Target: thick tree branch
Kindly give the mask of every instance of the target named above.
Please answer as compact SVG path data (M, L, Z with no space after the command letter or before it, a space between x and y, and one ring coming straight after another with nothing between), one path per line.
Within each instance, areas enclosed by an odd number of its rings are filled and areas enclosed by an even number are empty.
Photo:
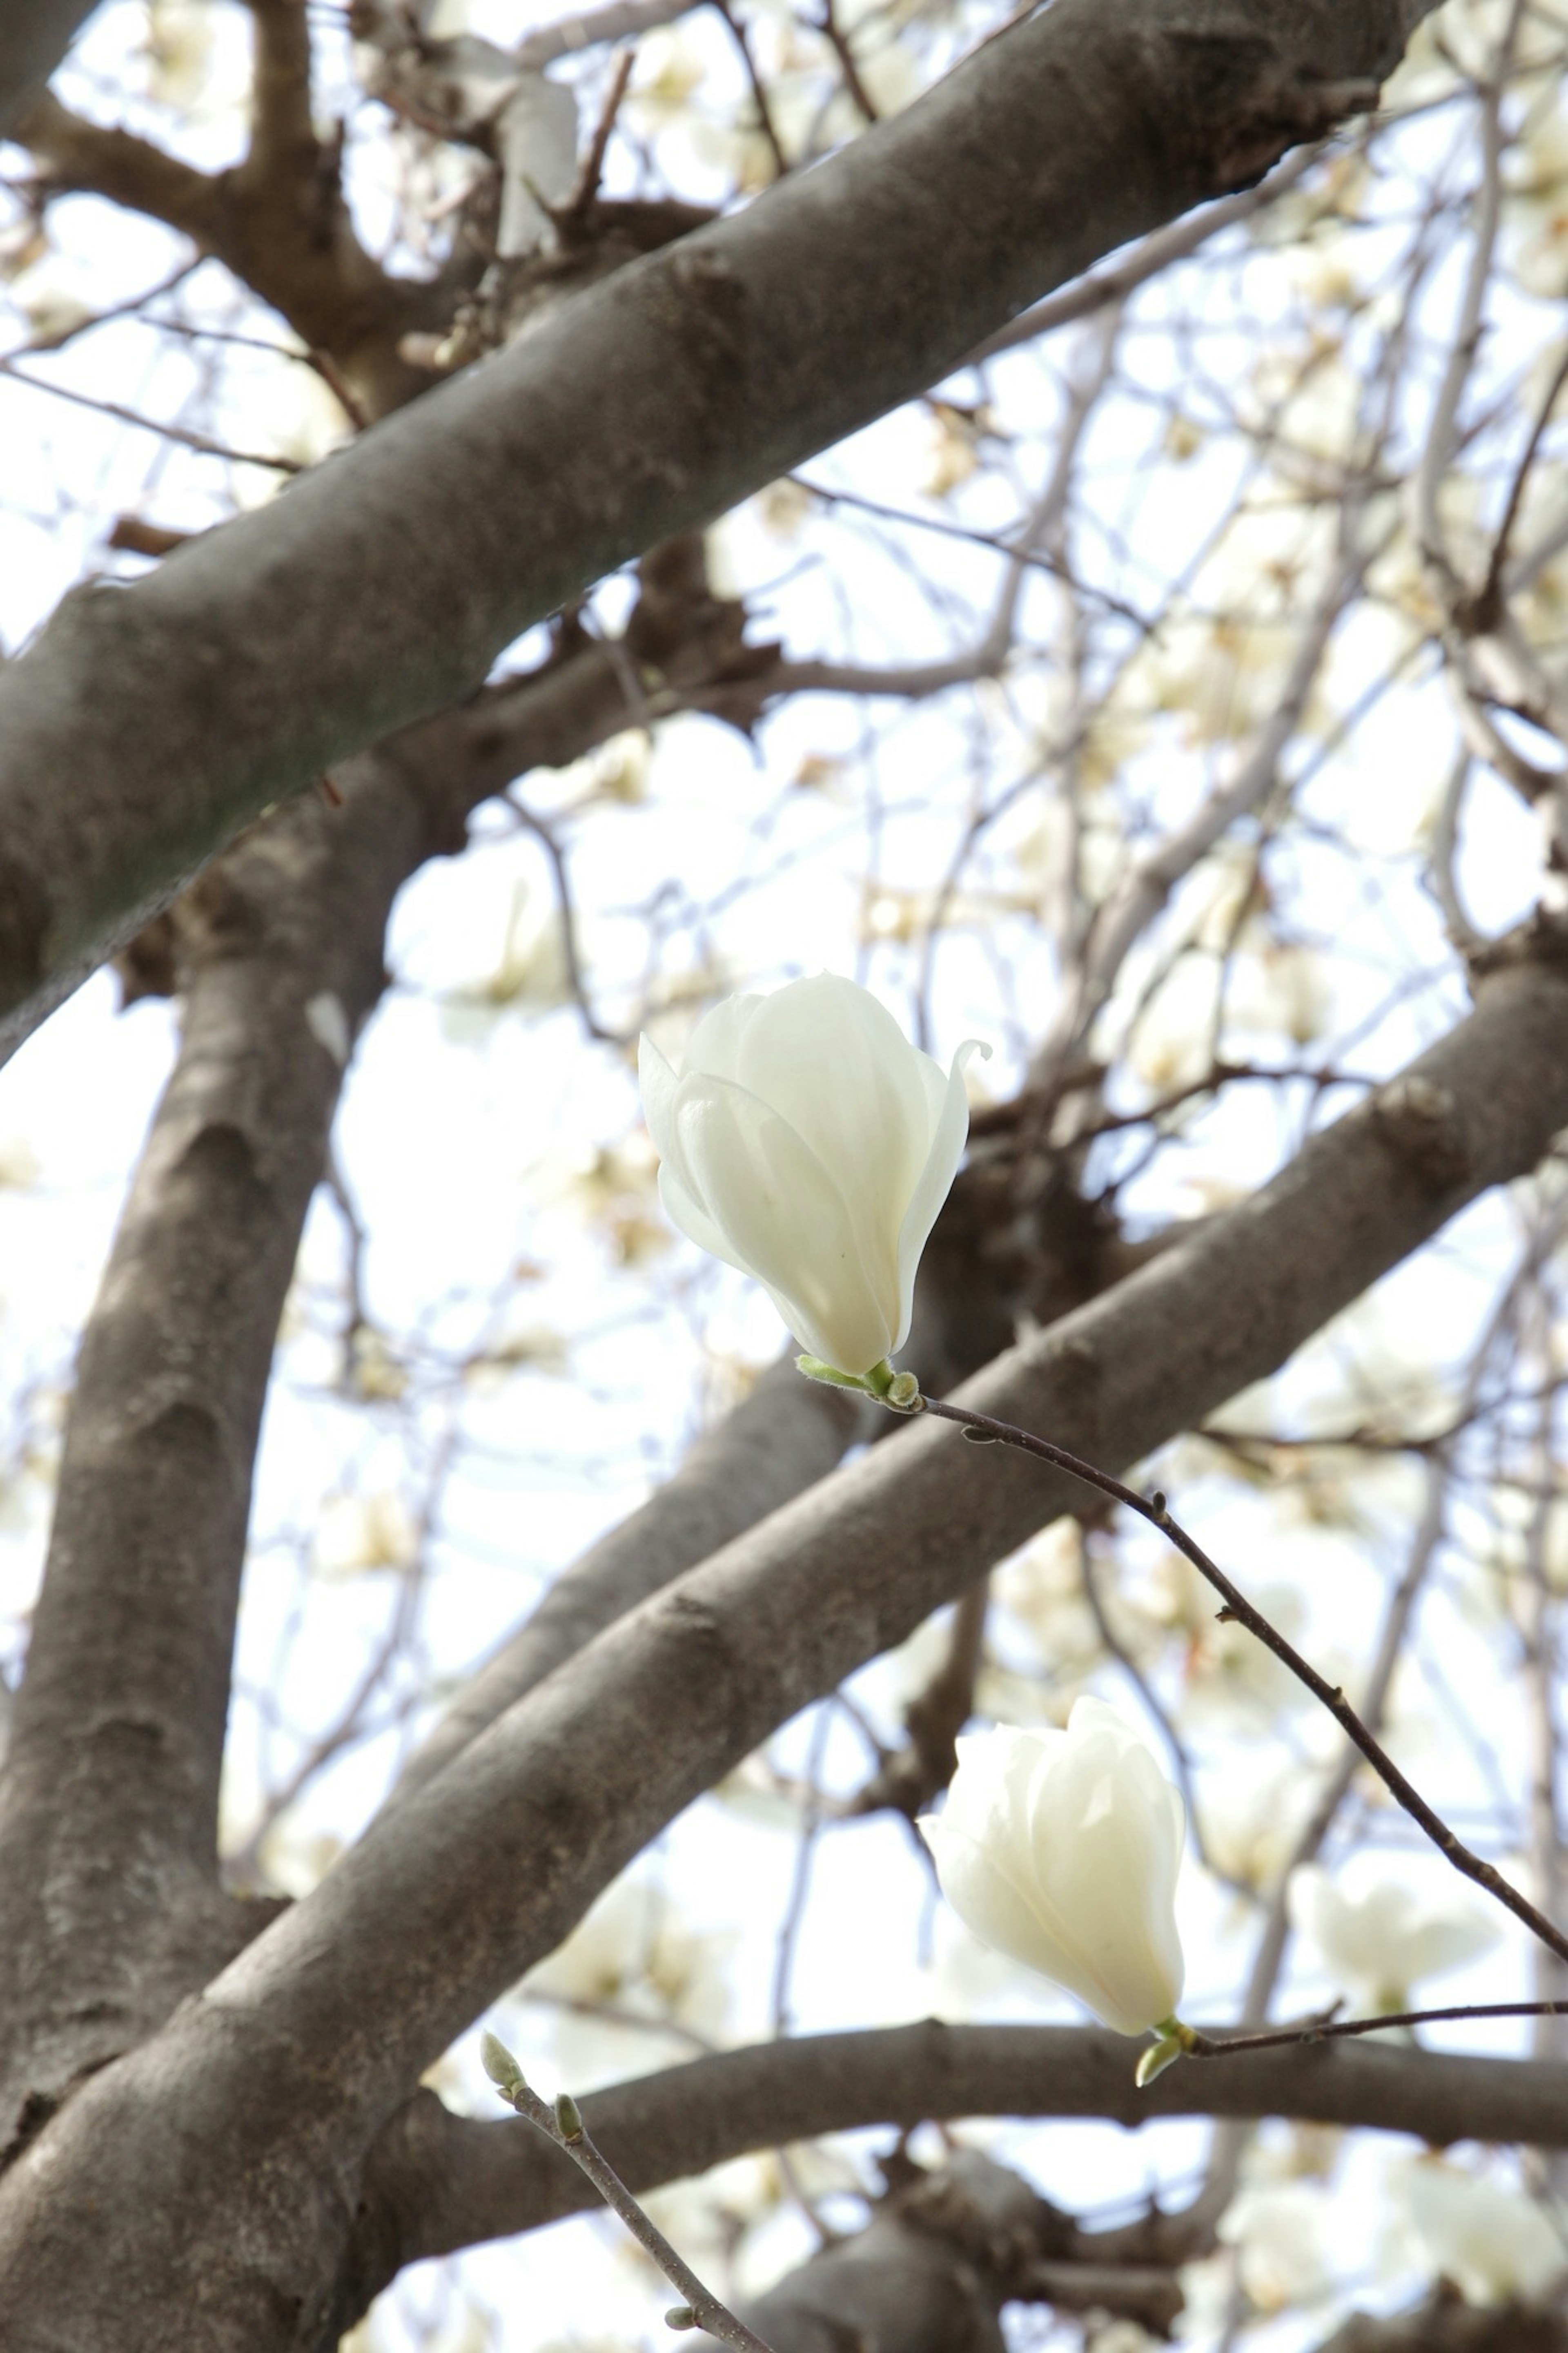
M469 691L515 634L645 547L700 522L939 377L1011 315L1114 246L1257 175L1285 149L1368 103L1426 0L1179 0L1107 11L1097 0L1059 0L982 47L924 100L811 171L574 301L489 364L450 382L258 511L194 541L133 589L78 591L0 685L0 1002L12 1044L258 810L385 731Z
M160 221L207 249L220 232L220 182L175 158L151 141L116 128L96 124L68 110L47 92L37 100L17 125L16 134L42 167L48 183L59 190L87 190Z
M629 2187L641 2193L753 2150L878 2124L910 2129L923 2120L981 2116L1106 2118L1130 2127L1165 2116L1289 2117L1414 2135L1437 2145L1467 2138L1568 2147L1568 2066L1368 2046L1322 2045L1173 2067L1142 2093L1132 2084L1136 2044L1101 2030L929 2023L801 2038L705 2057L589 2096L581 2102L586 2126ZM371 2263L366 2292L374 2293L402 2263L540 2226L594 2205L593 2193L552 2151L505 2122L458 2118L425 2093L380 2140L369 2175L361 2249Z
M314 2348L342 2316L340 2261L363 2150L421 2072L480 2008L559 1941L595 1894L668 1820L798 1709L896 1641L1074 1497L1066 1479L1026 1459L971 1448L923 1417L619 1622L486 1732L148 2043L89 2081L0 2182L0 2274L18 2326L45 2346L110 2332L126 2353L160 2343L169 2309L201 2313L204 2348ZM1125 1467L1277 1366L1313 1331L1486 1187L1531 1168L1568 1115L1568 978L1557 934L1538 928L1498 962L1473 1015L1397 1080L1310 1143L1270 1186L1084 1309L1012 1350L960 1394L963 1402L1054 1433L1089 1458ZM81 2234L90 2216L97 2261L84 2268Z
M670 1479L560 1577L520 1630L472 1677L445 1719L408 1764L391 1805L395 1810L428 1782L481 1731L608 1625L831 1472L855 1437L871 1437L876 1424L853 1394L802 1383L790 1351L769 1370L748 1397L697 1443Z
M1321 2348L1321 2353L1568 2353L1568 2323L1555 2311L1527 2308L1512 2303L1497 2308L1468 2306L1455 2293L1440 2286L1436 2295L1415 2312L1389 2317L1355 2314Z
M623 680L606 648L588 644L532 677L408 732L338 771L338 807L313 797L268 820L205 877L176 913L184 1037L85 1335L67 1434L49 1557L0 1795L0 2149L37 2123L73 2079L148 2032L256 1932L258 1906L236 1904L216 1886L216 1814L236 1609L246 1542L253 1460L277 1327L342 1079L333 1030L345 1050L381 994L384 923L395 891L428 855L462 847L468 810L530 768L577 758L625 723Z

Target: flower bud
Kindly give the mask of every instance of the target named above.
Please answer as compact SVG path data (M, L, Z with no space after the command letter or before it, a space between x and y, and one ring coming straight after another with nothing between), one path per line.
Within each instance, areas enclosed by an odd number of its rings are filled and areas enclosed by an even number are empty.
M760 1281L806 1354L842 1374L860 1377L883 1362L908 1336L918 1260L956 1171L968 1134L968 1104L962 1074L973 1045L961 1048L948 1074L906 1039L895 1020L868 991L846 979L826 975L792 983L769 996L739 996L721 1002L695 1027L679 1074L645 1035L639 1062L644 1114L661 1159L660 1195L668 1217L691 1240Z
M1105 2024L1129 2036L1173 2024L1184 1979L1184 1959L1173 1906L1184 1836L1184 1803L1141 1739L1116 1712L1096 1698L1078 1700L1065 1731L1005 1728L958 1741L959 1763L942 1814L921 1821L945 1896L975 1936L1071 1992Z

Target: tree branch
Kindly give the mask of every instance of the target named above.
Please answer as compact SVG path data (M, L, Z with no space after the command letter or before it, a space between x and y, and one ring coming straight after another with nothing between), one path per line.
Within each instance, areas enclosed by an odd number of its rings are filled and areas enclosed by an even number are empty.
M935 380L1021 307L1131 237L1251 179L1286 148L1368 102L1426 0L1290 7L1277 0L1185 0L1176 23L1163 0L1109 12L1095 0L1063 0L981 47L917 105L752 205L584 293L488 365L447 384L294 486L287 498L201 536L132 588L73 593L35 647L0 677L0 1005L11 1045L256 813L387 730L470 691L518 632L645 547L702 521ZM264 292L256 254L243 273Z
M829 1473L855 1438L873 1435L877 1421L854 1395L800 1381L791 1351L766 1372L751 1394L695 1445L668 1481L558 1578L522 1627L469 1680L450 1711L407 1766L387 1810L395 1812L491 1723L610 1624Z
M146 2044L89 2080L0 2181L0 2268L17 2327L113 2336L125 2353L162 2344L169 2310L200 2310L210 2353L315 2346L341 2317L342 2226L363 2152L419 2074L481 2007L559 1942L593 1897L659 1828L793 1714L912 1628L1072 1499L1068 1481L1034 1461L974 1448L923 1416L618 1623L486 1732ZM1310 1143L1271 1185L1087 1307L1017 1345L960 1393L976 1409L1047 1428L1089 1458L1127 1466L1279 1366L1301 1341L1488 1187L1531 1169L1568 1117L1568 980L1559 933L1540 924L1512 944L1482 987L1477 1011L1406 1072Z
M74 37L91 11L96 0L11 0L0 16L0 132L9 136L21 113L62 60Z
M629 2187L641 2194L751 2151L879 2124L910 2130L921 2121L987 2116L1110 2119L1130 2128L1168 2116L1286 2117L1413 2135L1437 2146L1466 2138L1568 2147L1568 2066L1382 2047L1321 2046L1235 2056L1223 2066L1176 2065L1142 2093L1132 2084L1133 2043L1102 2030L927 2023L796 2038L704 2057L584 2098L584 2124ZM457 2117L428 2092L406 2109L376 2146L359 2243L368 2298L405 2263L535 2228L593 2206L594 2193L553 2151L509 2124Z
M353 1038L382 992L384 922L395 891L429 854L462 848L468 810L527 769L577 758L625 723L621 677L607 649L585 644L566 659L397 738L338 772L339 807L312 797L267 822L206 875L177 910L184 1032L84 1339L68 1427L49 1556L0 1795L0 2149L37 2122L73 2079L150 2031L241 1947L272 1911L223 1895L216 1881L217 1795L255 1449L277 1327L340 1090L343 1069L311 1022L311 1008L333 999L344 1040Z
M26 111L14 134L37 159L49 191L86 190L157 219L193 240L278 311L310 350L323 354L359 416L381 417L426 390L429 375L401 359L398 347L405 332L449 324L451 286L388 275L357 240L341 187L336 153L317 140L310 115L308 17L294 0L266 0L258 6L254 127L250 150L238 167L212 176L179 162L149 140L76 116L47 92Z

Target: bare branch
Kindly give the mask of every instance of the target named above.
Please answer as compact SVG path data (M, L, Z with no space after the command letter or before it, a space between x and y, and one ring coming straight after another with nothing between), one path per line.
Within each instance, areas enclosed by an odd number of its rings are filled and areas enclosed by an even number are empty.
M1158 10L1107 11L1095 0L1063 0L981 47L923 100L813 169L573 301L484 369L458 377L297 484L289 497L202 536L132 588L74 594L33 649L0 678L0 998L12 1044L243 824L371 739L472 691L504 644L641 549L704 520L937 378L1020 307L1131 237L1237 183L1367 100L1424 3L1285 12L1257 0L1257 29L1226 0L1192 0L1177 37ZM348 373L384 346L385 286L378 271L365 319L307 323L298 282L289 316ZM322 269L321 290L342 309L343 271ZM240 266L259 291L267 256L258 248ZM844 321L854 320L854 366L845 365Z
M1131 2127L1165 2116L1286 2116L1415 2135L1436 2145L1468 2137L1554 2147L1568 2145L1568 2066L1378 2047L1318 2046L1234 2056L1222 2066L1177 2065L1141 2093L1132 2085L1132 2042L1100 2030L935 2023L798 2038L703 2057L584 2098L584 2119L623 2178L639 2194L752 2150L880 2123L910 2130L923 2120L984 2116L1107 2118ZM364 2252L396 2208L400 2263L540 2226L592 2205L592 2194L552 2152L509 2126L456 2117L426 2093L383 2137L371 2171Z
M0 132L9 135L25 108L58 67L96 0L12 0L0 17Z

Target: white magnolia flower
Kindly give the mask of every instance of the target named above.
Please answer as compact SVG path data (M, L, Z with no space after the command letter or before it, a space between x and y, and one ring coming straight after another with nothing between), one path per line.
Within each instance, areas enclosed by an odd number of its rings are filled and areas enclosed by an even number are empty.
M1338 1880L1321 1865L1304 1865L1291 1874L1288 1903L1293 1925L1318 1951L1327 1974L1368 2010L1397 2011L1407 2007L1410 1989L1423 1980L1458 1969L1493 1948L1500 1939L1500 1926L1476 1905L1446 1888L1420 1893L1384 1875L1370 1881L1355 1869Z
M908 1336L918 1260L957 1169L968 1133L968 1106L962 1073L972 1046L961 1048L949 1073L909 1043L892 1018L868 991L844 978L827 976L795 982L768 996L734 996L714 1008L694 1029L679 1075L645 1035L640 1045L640 1082L647 1124L661 1156L660 1197L670 1221L704 1249L760 1281L805 1350L840 1373L860 1377L881 1364Z
M1421 2158L1411 2163L1403 2179L1403 2201L1434 2269L1458 2287L1468 2302L1484 2306L1542 2302L1568 2269L1568 2251L1542 2211L1522 2192L1494 2178L1473 2174L1441 2160Z
M1221 2242L1236 2248L1239 2280L1252 2304L1261 2313L1276 2313L1291 2306L1321 2301L1331 2289L1328 2196L1321 2188L1301 2182L1247 2189L1233 2202L1217 2227Z
M1004 1728L958 1742L960 1762L942 1814L921 1820L947 1901L976 1936L1075 1994L1105 2024L1131 2036L1173 2019L1184 1983L1184 1958L1173 1905L1185 1830L1184 1802L1137 1735L1114 1710L1096 1698L1078 1700L1065 1731Z

